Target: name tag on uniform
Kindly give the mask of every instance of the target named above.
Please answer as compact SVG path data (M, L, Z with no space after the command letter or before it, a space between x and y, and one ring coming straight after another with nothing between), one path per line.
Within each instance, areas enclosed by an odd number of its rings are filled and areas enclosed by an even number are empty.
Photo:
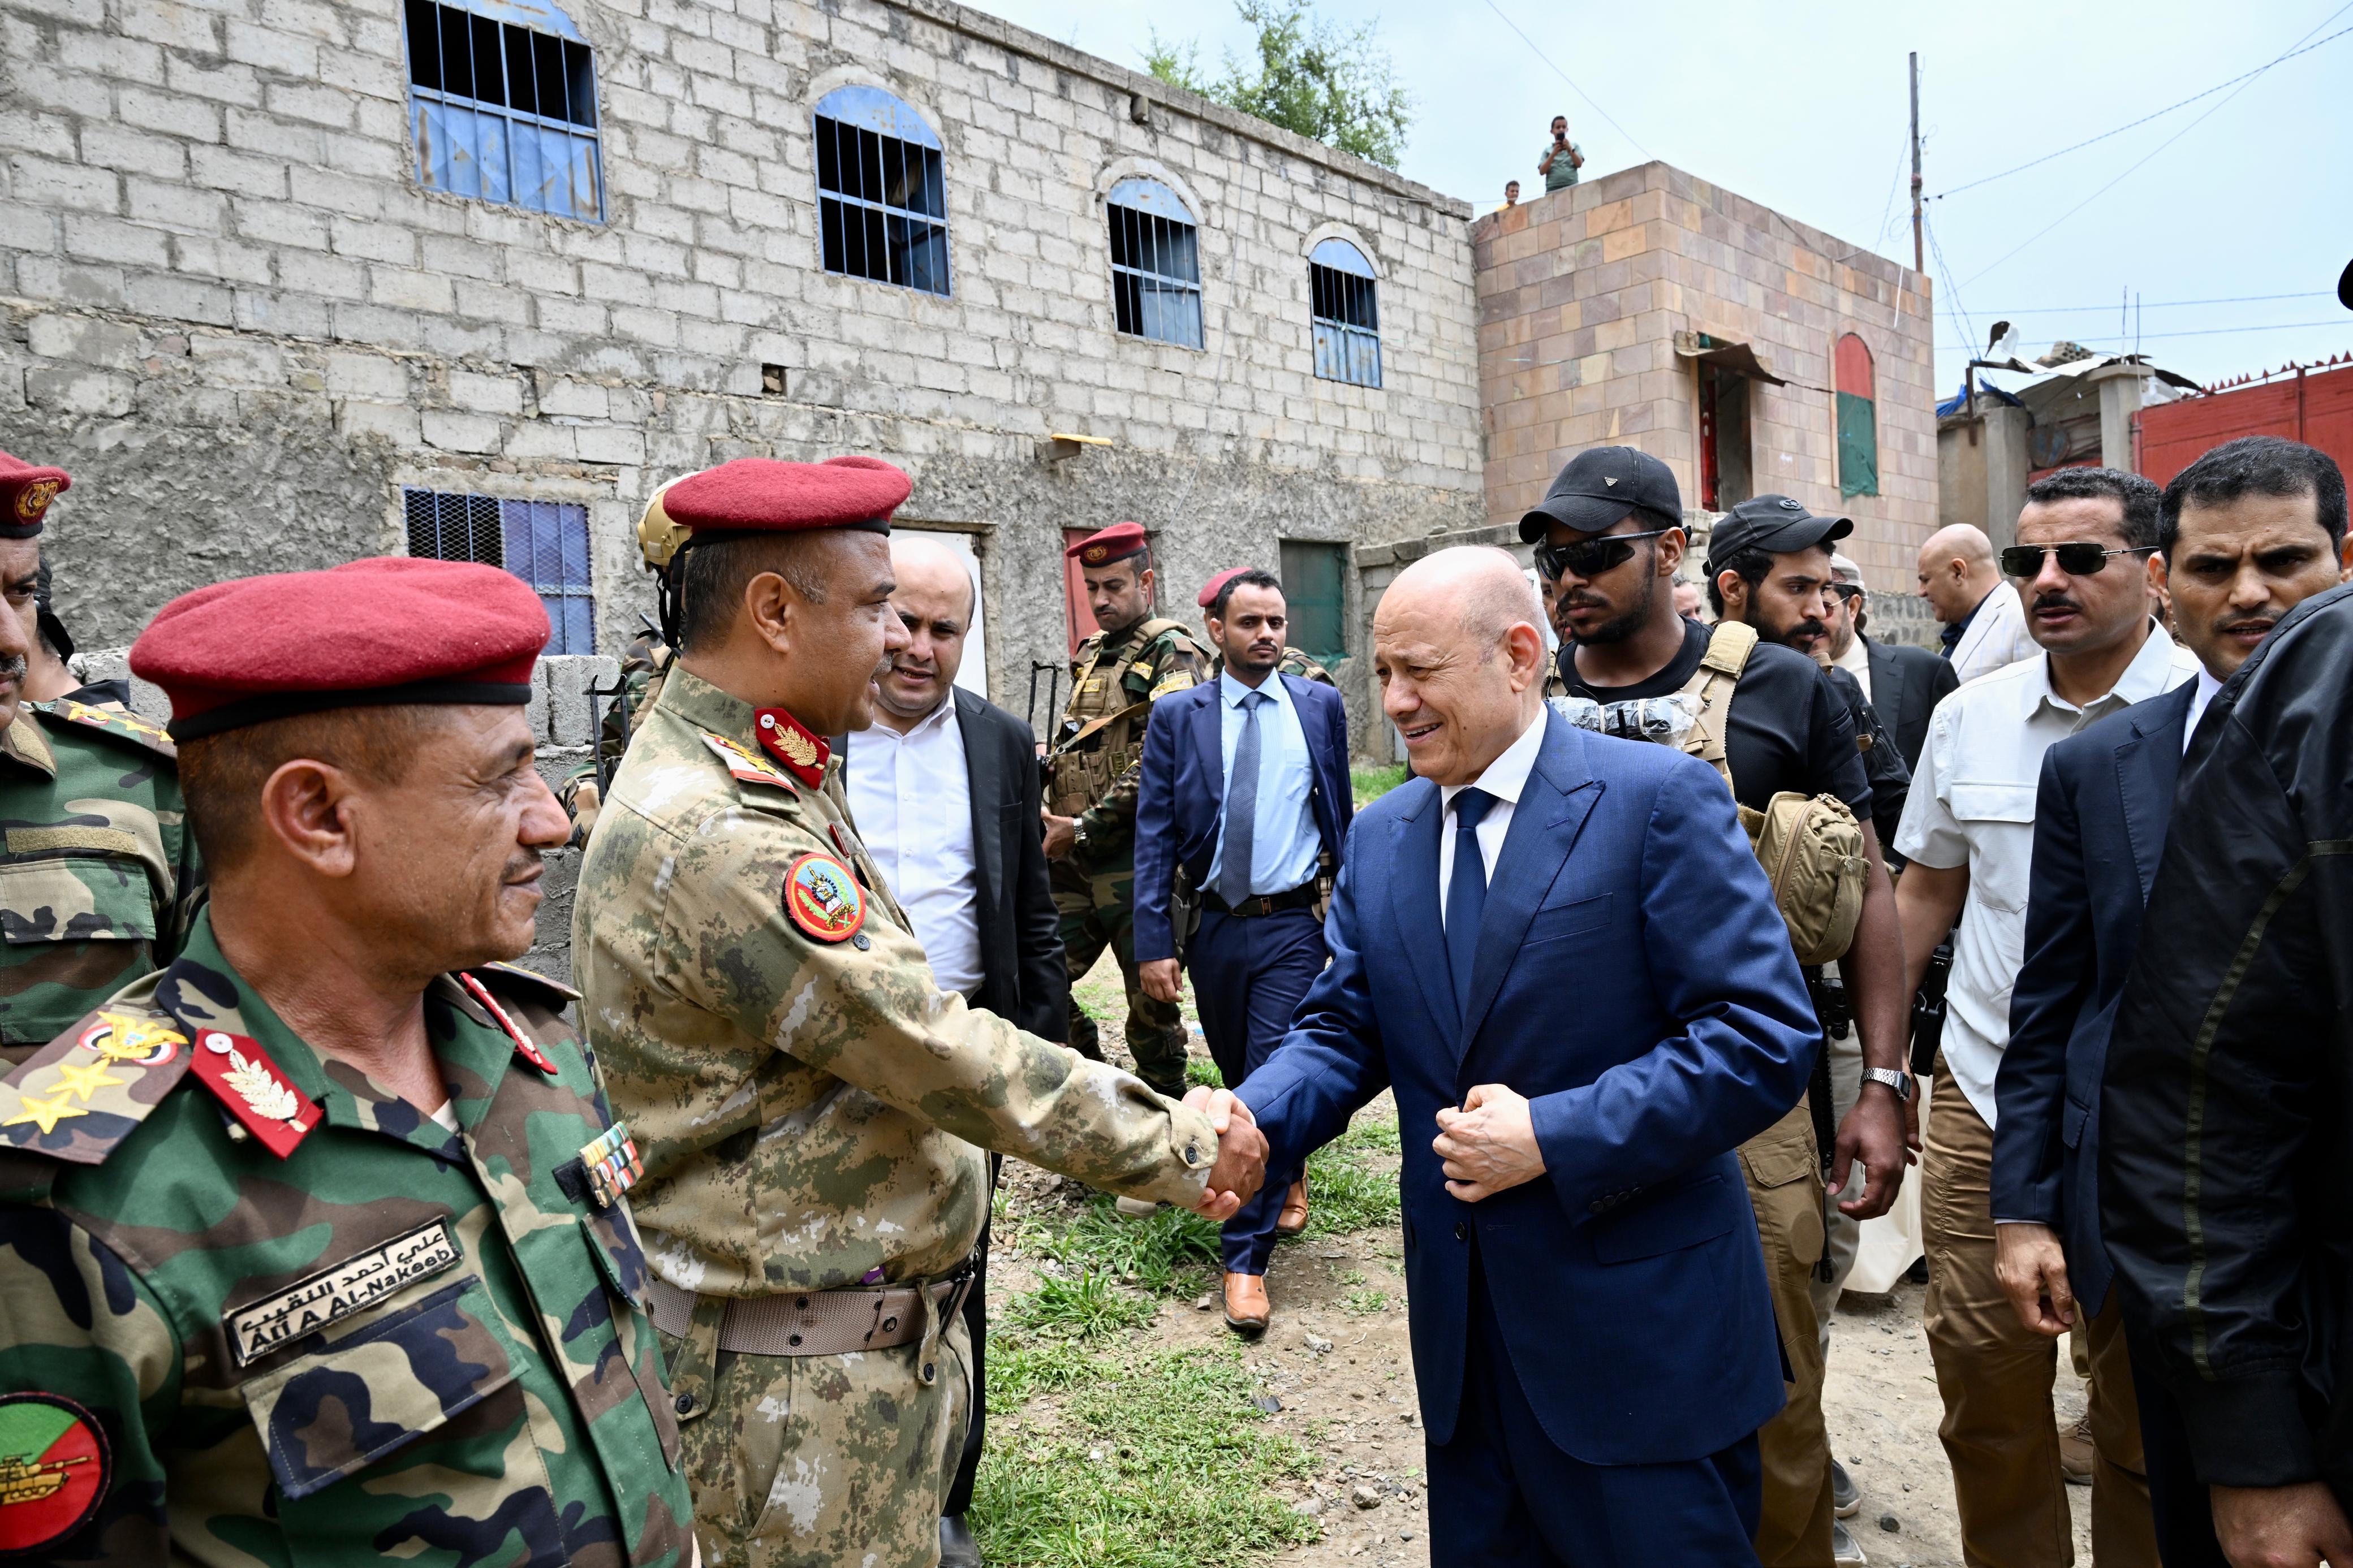
M459 1249L446 1221L437 1220L305 1278L284 1290L236 1310L224 1320L229 1343L240 1365L299 1340L302 1336L361 1310L417 1281L443 1271L459 1262Z
M1103 690L1105 684L1105 677L1096 676L1086 679L1080 685L1079 689L1082 694L1094 694Z

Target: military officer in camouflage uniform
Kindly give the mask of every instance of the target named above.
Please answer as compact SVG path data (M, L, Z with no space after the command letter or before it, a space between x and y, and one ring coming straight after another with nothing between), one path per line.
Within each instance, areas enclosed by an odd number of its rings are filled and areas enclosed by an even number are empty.
M0 1069L16 1065L113 992L177 954L203 887L195 847L185 826L171 740L163 731L132 714L96 707L79 694L36 703L20 696L33 644L41 566L39 537L50 501L72 483L64 470L34 467L0 452L0 590L11 610L0 635L0 818L7 826L0 869Z
M1110 946L1124 978L1127 1001L1126 1042L1140 1078L1165 1095L1184 1091L1187 1035L1178 1005L1152 998L1142 989L1133 948L1133 831L1144 742L1152 700L1210 679L1210 654L1178 621L1150 616L1155 581L1141 525L1121 521L1070 547L1066 554L1078 560L1098 629L1073 654L1071 694L1049 753L1044 840L1070 978L1075 984ZM1070 1044L1089 1058L1103 1059L1095 1021L1073 1005Z
M1224 656L1217 650L1217 637L1208 626L1219 593L1226 584L1250 568L1243 567L1222 570L1207 581L1196 600L1201 610L1207 646L1212 650L1209 679L1213 679L1224 669ZM1323 665L1297 648L1285 646L1279 660L1276 672L1336 688L1336 681Z
M556 788L556 796L573 824L572 847L585 847L601 808L603 783L617 771L629 742L658 697L672 655L658 631L649 628L628 644L620 658L619 680L622 689L603 711L595 756L565 777Z
M1031 1036L936 987L920 944L848 818L824 737L871 723L873 673L907 636L892 608L888 518L910 491L906 475L877 459L847 457L814 466L744 458L679 481L660 500L669 521L691 531L670 564L664 593L679 655L617 776L581 868L573 950L590 1033L647 1164L636 1194L705 1549L716 1568L930 1568L973 1397L959 1304L990 1198L988 1149L1142 1198L1177 1202L1222 1218L1257 1184L1264 1149L1253 1127L1217 1125L1128 1076Z
M561 1016L571 992L504 963L531 942L543 851L564 842L565 820L536 773L523 705L548 621L528 585L489 566L403 559L210 586L167 605L132 651L132 668L170 693L194 827L216 875L213 897L173 963L109 997L0 1081L0 1551L45 1562L691 1567L691 1498L646 1298L646 1262L623 1197L639 1168L627 1129L608 1110L593 1058Z

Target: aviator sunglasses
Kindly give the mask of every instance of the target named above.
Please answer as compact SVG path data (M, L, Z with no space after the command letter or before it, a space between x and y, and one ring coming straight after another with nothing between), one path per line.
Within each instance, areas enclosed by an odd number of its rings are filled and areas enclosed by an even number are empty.
M2154 551L2158 546L2105 549L2094 542L2070 542L2051 545L2022 544L2006 547L2000 552L2000 567L2008 577L2031 580L2041 573L2046 552L2055 554L2061 571L2072 576L2086 576L2105 571L2109 557L2119 555L2144 555Z
M1670 530L1662 528L1647 531L1605 535L1571 542L1536 544L1533 552L1536 566L1545 576L1556 579L1567 572L1586 580L1619 567L1634 554L1633 542L1659 537Z

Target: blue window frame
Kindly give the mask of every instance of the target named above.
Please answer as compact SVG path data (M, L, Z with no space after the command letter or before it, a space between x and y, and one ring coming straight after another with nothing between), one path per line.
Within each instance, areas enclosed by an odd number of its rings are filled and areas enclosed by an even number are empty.
M823 269L944 296L951 292L943 153L939 136L910 106L876 88L849 85L828 93L816 105L813 119Z
M1174 192L1159 183L1142 177L1118 181L1108 195L1107 205L1116 331L1122 333L1199 349L1204 344L1202 295L1196 225L1190 212Z
M1376 389L1382 385L1377 285L1369 262L1355 246L1335 237L1320 242L1310 254L1310 278L1314 374L1318 377Z
M408 551L415 557L478 563L504 568L532 586L546 608L553 627L548 654L588 654L596 652L586 510L580 505L409 489L404 490Z
M566 217L602 221L602 189L593 52L572 21L542 0L470 0L463 6L426 0L406 0L412 124L417 180L425 188Z

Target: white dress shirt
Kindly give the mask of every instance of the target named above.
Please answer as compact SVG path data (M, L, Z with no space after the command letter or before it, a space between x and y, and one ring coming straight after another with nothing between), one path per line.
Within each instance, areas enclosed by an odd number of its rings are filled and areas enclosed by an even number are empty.
M1949 656L1958 679L1963 683L2019 662L2041 658L2042 649L2031 638L2020 593L2010 581L2003 580L1981 602Z
M1451 811L1454 801L1465 787L1478 787L1496 799L1475 830L1486 877L1490 883L1519 799L1541 746L1548 709L1540 708L1536 717L1510 746L1489 764L1472 785L1440 786L1442 816L1439 845L1438 889L1441 927L1444 919L1451 886L1458 830Z
M1852 638L1845 653L1834 658L1832 662L1835 667L1848 671L1856 680L1867 703L1874 701L1871 680L1868 643L1858 634Z
M858 831L896 899L908 913L939 989L971 994L983 980L977 919L977 888L968 768L952 693L903 736L881 722L845 738L845 767L849 800Z
M2220 690L2221 682L2212 676L2201 663L2198 668L2196 690L2191 700L2184 725L2183 748L2185 755L2200 724L2214 695Z
M1966 684L1937 705L1931 721L1895 842L1905 858L1938 869L1967 867L1969 878L1948 986L1942 1055L1964 1097L1991 1128L1996 1122L1995 1081L2008 1040L2010 994L2021 960L2033 844L2034 811L2043 755L2051 746L2119 709L2170 689L2197 675L2197 661L2154 624L2145 643L2109 693L2079 709L2057 696L2049 683L2047 654L2007 667Z

